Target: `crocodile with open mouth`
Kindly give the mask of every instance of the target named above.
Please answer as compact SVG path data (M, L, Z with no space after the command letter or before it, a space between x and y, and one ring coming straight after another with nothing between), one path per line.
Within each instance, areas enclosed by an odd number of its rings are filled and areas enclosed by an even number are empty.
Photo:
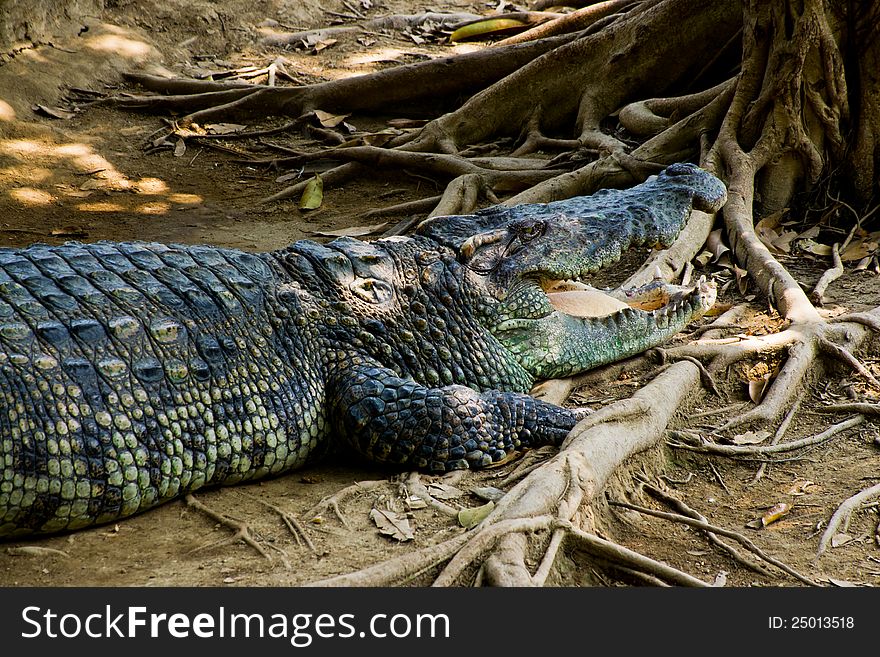
M579 413L528 396L536 380L572 375L663 343L714 303L715 287L702 279L692 290L664 284L616 294L604 316L589 316L597 293L578 280L618 260L622 251L636 245L667 245L677 236L693 208L715 213L727 198L722 182L691 164L675 164L638 186L543 204L492 207L472 215L435 217L422 223L413 236L364 241L344 237L325 244L304 240L273 252L251 253L225 248L134 242L71 243L0 249L0 537L64 531L117 520L204 487L253 480L301 467L340 441L372 460L435 472L487 466L526 446L560 443L575 424Z

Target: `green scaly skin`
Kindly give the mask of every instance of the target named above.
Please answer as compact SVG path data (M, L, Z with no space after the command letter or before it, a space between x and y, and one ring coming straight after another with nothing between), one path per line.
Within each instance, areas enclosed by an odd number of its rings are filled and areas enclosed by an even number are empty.
M578 278L616 260L622 251L636 244L667 244L676 236L694 207L713 213L724 203L725 189L717 179L691 165L675 165L638 187L548 204L489 209L470 216L435 218L424 223L413 237L363 242L345 237L324 245L304 240L276 252L253 254L216 247L106 242L0 250L0 537L59 532L117 520L207 486L226 485L278 474L307 464L338 440L375 461L436 472L488 465L525 446L560 443L578 420L575 412L536 400L526 394L536 380L579 372L659 344L704 312L714 299L714 288L701 283L693 290L671 290L672 304L651 313L626 308L605 318L583 319L554 310L543 290L553 281Z

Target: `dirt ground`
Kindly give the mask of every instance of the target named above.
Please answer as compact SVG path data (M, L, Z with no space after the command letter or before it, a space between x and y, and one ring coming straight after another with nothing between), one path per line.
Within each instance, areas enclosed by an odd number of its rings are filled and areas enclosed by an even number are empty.
M316 81L478 46L419 43L400 33L370 33L366 39L348 35L317 53L257 48L258 26L271 19L288 28L322 26L351 9L341 2L310 3L253 1L118 0L76 37L20 52L0 67L0 247L69 240L134 239L213 244L250 250L270 250L321 231L376 223L363 217L366 210L439 194L443 184L403 172L381 172L327 190L320 210L300 211L296 200L265 204L260 201L283 187L278 172L239 162L229 153L202 147L148 154L144 150L162 124L158 117L94 107L66 118L52 118L33 108L65 108L71 88L98 90L124 85L119 71L138 69L188 74L198 70L265 66L281 54L302 81ZM269 557L239 541L222 543L233 533L201 512L177 501L117 524L67 535L0 545L0 586L50 585L145 586L263 586L300 585L357 569L463 533L455 519L428 508L407 508L398 474L338 454L312 468L260 483L198 493L201 503L247 522ZM876 426L868 422L795 459L772 464L754 485L757 464L716 457L708 460L662 446L643 458L653 477L659 465L668 488L715 524L744 533L768 553L808 576L834 585L880 583L877 505L860 509L834 547L814 562L819 536L839 502L878 481L880 450ZM620 510L606 529L610 538L711 582L724 580L728 586L800 585L776 569L764 575L741 567L688 527ZM814 385L786 438L809 436L844 418L812 412L820 403L865 394L862 382L842 371ZM880 305L880 287L875 273L849 271L828 290L833 305L856 310ZM680 418L681 425L722 425L732 403L748 403L744 384L735 379L723 389L729 400L703 395ZM446 502L459 508L484 503L469 491L477 486L497 486L517 462L452 480L425 476L425 482L447 482L461 492ZM368 514L373 507L409 513L414 539L402 543L380 534ZM635 390L640 372L626 371L615 385L601 390L579 390L572 402L597 408ZM565 555L551 585L630 584L634 582L566 567ZM814 284L825 264L821 258L792 257L783 260L803 284ZM413 4L400 0L351 3L369 17L413 11ZM328 508L314 509L322 499L358 482L368 482L340 502L344 523ZM785 517L759 530L746 526L780 501L793 505ZM759 306L743 332L773 330L775 321ZM442 9L477 13L489 9L484 3L444 0ZM279 512L297 517L312 545L307 545L288 530ZM347 119L358 128L380 125L384 117ZM721 302L740 300L733 284ZM875 372L879 369L869 353L865 360ZM643 467L636 461L625 477ZM414 584L429 582L430 572Z

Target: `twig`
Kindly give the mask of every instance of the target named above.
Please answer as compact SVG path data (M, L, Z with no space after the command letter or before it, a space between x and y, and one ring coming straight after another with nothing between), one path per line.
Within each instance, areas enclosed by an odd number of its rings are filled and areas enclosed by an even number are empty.
M458 510L434 498L428 491L426 487L421 481L420 476L418 472L413 471L408 474L404 482L405 489L410 496L415 496L422 500L433 509L445 515L452 517L457 517L459 512Z
M616 564L620 564L653 575L673 584L682 586L705 587L709 585L687 573L622 546L577 528L566 522L561 524L566 527L578 546L589 553L609 560Z
M834 425L821 433L798 440L772 445L756 445L752 446L730 445L719 445L702 440L700 446L682 443L670 443L670 446L691 451L729 456L751 456L763 454L772 454L791 451L820 444L826 441L838 433L861 424L866 419L861 415L857 415L849 419ZM670 435L683 436L682 432L670 432Z
M708 524L708 519L683 501L664 492L660 489L648 483L642 483L643 487L650 495L674 508L681 514ZM756 572L768 575L769 571L762 565L749 560L731 545L723 541L713 532L707 530L706 535L710 542L725 551L738 563Z
M800 407L806 392L802 392L797 399L777 429L769 444L773 445L777 444L781 441ZM765 462L760 465L750 485L756 484L762 478L765 471L767 463Z
M840 530L846 532L853 513L864 502L875 497L880 496L880 483L873 486L863 490L857 494L847 499L840 505L832 516L820 540L816 558L817 559L825 552L833 537Z
M868 415L880 415L880 404L875 404L863 402L861 403L851 403L829 404L815 409L816 412L823 413L852 412Z
M222 525L235 530L235 534L231 537L211 544L195 548L192 552L207 550L229 544L240 540L259 552L265 558L271 561L271 557L254 538L247 523L217 512L202 503L191 494L186 494L185 499L187 505L200 511Z
M835 357L843 361L855 370L867 380L876 388L880 388L880 383L855 356L843 347L835 344L820 334L817 338L819 347L823 350Z
M728 496L732 496L731 492L724 481L720 473L711 459L708 462L708 463L715 477L718 481Z
M610 504L633 510L637 512L667 520L678 522L736 540L757 556L780 569L803 583L812 586L817 586L816 583L780 561L768 555L744 535L715 525L679 514L664 512L623 502L609 500Z

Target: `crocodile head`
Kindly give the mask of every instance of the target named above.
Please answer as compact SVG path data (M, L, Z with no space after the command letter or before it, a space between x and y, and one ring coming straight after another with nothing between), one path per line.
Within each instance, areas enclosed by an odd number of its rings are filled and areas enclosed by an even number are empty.
M726 189L719 179L691 164L675 164L636 187L625 190L602 190L594 195L541 204L489 208L473 215L438 217L422 222L417 232L455 249L469 276L484 293L480 318L491 332L536 379L567 376L644 351L665 341L714 304L715 286L702 280L692 289L655 282L641 289L618 291L612 296L601 294L580 280L618 261L624 251L633 246L670 245L695 209L713 213L726 201Z

